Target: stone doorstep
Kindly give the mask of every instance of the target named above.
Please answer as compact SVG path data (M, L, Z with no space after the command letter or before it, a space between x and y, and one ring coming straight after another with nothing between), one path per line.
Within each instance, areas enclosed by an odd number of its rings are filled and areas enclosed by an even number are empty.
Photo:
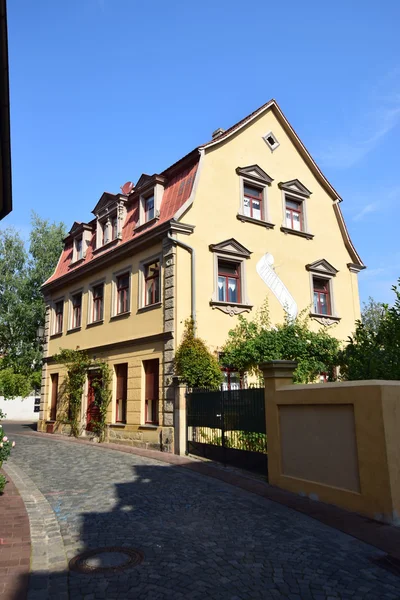
M103 443L97 444L81 438L72 438L61 435L31 431L20 435L35 435L56 441L68 443L88 444L99 449L106 448L117 451L130 453L189 469L200 474L212 477L297 511L375 547L400 559L400 528L385 524L335 506L312 500L272 486L250 474L238 472L234 472L223 467L189 457L148 449L122 445L115 443Z

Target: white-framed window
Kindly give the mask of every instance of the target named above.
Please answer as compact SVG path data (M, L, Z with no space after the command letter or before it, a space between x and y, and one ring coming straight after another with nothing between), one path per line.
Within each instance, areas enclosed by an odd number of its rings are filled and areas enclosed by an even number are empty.
M263 138L268 147L273 151L280 145L276 137L271 130L269 132L264 135Z
M248 298L247 291L246 266L246 262L252 253L232 238L218 244L209 246L213 254L214 268L214 281L212 297L210 301L210 305L232 316L244 312L250 311L252 307Z
M310 313L312 317L322 319L323 324L331 324L325 320L334 322L340 320L336 310L334 298L334 279L338 271L325 259L321 259L305 266L309 274L310 278L311 306Z
M70 299L70 311L69 326L69 330L80 328L82 324L82 306L83 296L82 289L71 294Z
M315 237L309 232L308 217L308 210L307 206L311 193L298 179L285 182L278 183L282 193L282 199L283 221L281 229L284 233L293 234L309 239Z
M138 303L139 309L149 308L160 304L162 300L162 268L161 255L157 254L142 261L139 268L140 277L139 282L139 301Z
M88 309L88 324L94 324L103 322L104 316L104 303L105 281L98 281L91 284L89 288Z
M236 171L239 176L240 186L240 205L239 212L237 216L239 220L260 224L272 228L274 225L269 222L268 215L267 188L273 180L270 176L257 165L241 168L237 168Z
M61 334L63 333L64 309L64 298L60 298L54 302L53 309L53 324L52 331L53 335Z
M112 294L111 313L111 317L116 317L128 314L131 310L131 287L132 289L131 280L132 270L130 266L113 274L112 283Z

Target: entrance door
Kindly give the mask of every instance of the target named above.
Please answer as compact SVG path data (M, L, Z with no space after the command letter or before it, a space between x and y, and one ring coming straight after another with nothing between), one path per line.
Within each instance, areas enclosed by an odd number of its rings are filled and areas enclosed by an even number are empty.
M93 385L94 381L100 381L100 375L95 372L88 374L88 384L87 405L87 409L86 430L91 431L93 426L93 422L100 421L100 412L99 408L95 403L95 389Z
M145 422L149 424L158 424L158 407L159 385L159 359L143 361L145 373Z
M58 381L59 377L58 373L51 375L51 401L50 416L50 420L55 421L56 419L57 411L58 389Z

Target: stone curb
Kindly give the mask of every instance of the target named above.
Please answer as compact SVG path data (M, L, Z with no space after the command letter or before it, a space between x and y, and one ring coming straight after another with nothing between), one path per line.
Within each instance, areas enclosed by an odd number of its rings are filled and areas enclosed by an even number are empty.
M64 584L66 590L68 586L68 564L62 537L57 519L49 503L29 476L22 470L14 465L7 465L4 469L12 479L22 498L29 518L31 539L31 575L40 575L41 584L39 589L33 589L29 587L27 600L46 600L51 591L51 583L55 574L59 572L58 582ZM60 577L66 580L62 583Z

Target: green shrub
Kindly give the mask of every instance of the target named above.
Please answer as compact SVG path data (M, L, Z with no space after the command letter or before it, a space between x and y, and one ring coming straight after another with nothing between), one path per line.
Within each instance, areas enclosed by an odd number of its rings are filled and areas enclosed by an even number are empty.
M204 341L195 336L195 331L193 319L188 319L185 323L185 329L182 341L176 352L175 361L175 370L177 375L181 376L185 383L192 388L202 388L217 389L222 382L223 376L217 359L208 349Z
M0 475L0 495L3 494L5 486L7 482L7 480L5 476L1 474Z

